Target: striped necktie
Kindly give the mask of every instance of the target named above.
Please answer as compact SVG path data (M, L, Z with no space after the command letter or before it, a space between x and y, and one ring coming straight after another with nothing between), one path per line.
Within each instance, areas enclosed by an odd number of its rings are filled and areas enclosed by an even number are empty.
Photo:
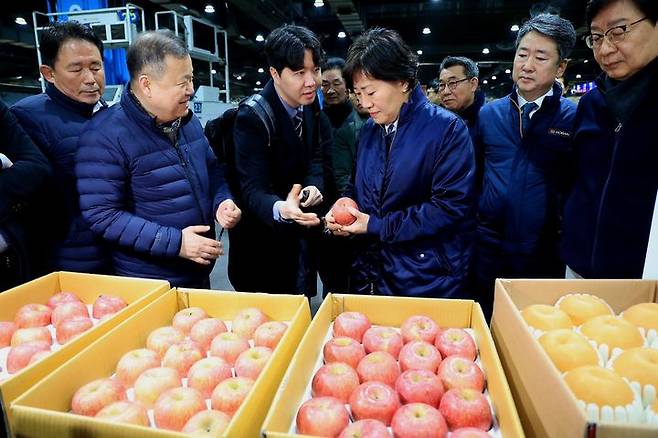
M296 114L294 115L292 120L294 129L299 139L302 140L303 126L303 114L302 110L297 110Z
M387 147L387 149L390 149L393 140L395 136L395 132L396 132L394 124L390 124L386 130L385 139Z

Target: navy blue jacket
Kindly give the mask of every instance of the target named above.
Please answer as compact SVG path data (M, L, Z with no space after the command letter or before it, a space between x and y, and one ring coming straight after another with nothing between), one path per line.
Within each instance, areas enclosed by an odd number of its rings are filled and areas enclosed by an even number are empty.
M118 275L167 279L173 286L194 287L206 282L212 266L203 266L178 256L181 247L182 229L194 225L210 225L212 230L206 236L214 238L214 218L218 205L230 196L221 171L205 137L199 121L190 111L179 127L177 146L167 137L126 88L119 103L97 115L81 138L77 157L76 172L82 212L94 230L112 245L114 267Z
M567 265L579 274L587 278L642 278L653 211L658 189L658 80L658 58L641 73L647 75L648 87L637 90L639 103L627 116L623 124L615 117L605 99L606 89L602 80L598 80L598 87L580 99L575 124L574 146L576 155L576 168L574 185L567 201L564 214L562 256ZM632 76L628 81L639 79Z
M43 245L42 250L47 252L49 270L64 270L94 273L109 273L111 268L109 252L100 238L92 232L80 214L74 169L74 161L79 137L85 129L93 114L94 106L73 100L59 91L54 85L48 84L45 93L25 98L13 105L11 109L24 129L48 159L53 169L53 176L47 183L45 191L38 196L38 208L33 224L28 225L29 234L37 233Z
M353 192L348 194L353 196L361 211L370 215L367 234L354 239L359 247L354 265L355 270L350 288L353 292L408 296L445 297L464 296L463 288L470 256L471 240L468 219L472 213L475 162L468 128L458 116L429 102L418 85L401 109L396 134L388 153L382 126L368 120L361 130L357 152Z
M521 132L521 111L518 105L516 92L485 105L480 112L476 146L484 155L484 173L478 212L478 239L501 245L502 252L509 254L533 254L546 242L552 242L557 259L557 236L571 148L570 142L576 105L561 96L561 87L556 83L553 88L553 95L546 97L541 106L531 118L525 136ZM478 259L478 264L486 262Z

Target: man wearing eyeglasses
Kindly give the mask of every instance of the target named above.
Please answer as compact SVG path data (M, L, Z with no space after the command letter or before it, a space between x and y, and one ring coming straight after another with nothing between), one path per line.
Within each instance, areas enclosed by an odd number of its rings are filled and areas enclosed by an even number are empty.
M658 189L658 47L658 2L654 0L591 0L587 8L587 18L590 34L586 36L586 42L604 73L596 80L597 87L580 100L574 130L575 169L573 186L564 210L562 257L567 265L567 277L606 278L641 278L644 269L653 210Z
M558 237L560 209L566 185L564 176L569 165L571 131L576 110L574 103L562 97L562 88L555 80L565 72L568 57L575 45L576 33L572 24L556 15L539 14L525 23L518 32L512 74L515 84L511 94L483 106L478 119L476 149L483 158L483 176L478 211L475 270L475 288L486 316L491 314L495 278L547 278L563 276L563 268L558 255Z

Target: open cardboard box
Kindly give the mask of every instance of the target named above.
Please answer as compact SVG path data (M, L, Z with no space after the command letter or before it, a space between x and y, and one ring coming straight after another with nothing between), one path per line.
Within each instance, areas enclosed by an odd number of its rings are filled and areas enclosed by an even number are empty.
M289 327L274 352L268 364L259 376L253 389L233 418L224 434L228 437L252 437L257 436L273 397L293 354L311 319L308 301L303 295L274 295L186 289L172 289L85 349L15 401L11 408L15 421L15 434L20 437L80 437L111 438L122 436L157 437L183 437L188 435L176 432L139 426L112 423L69 413L72 397L76 390L90 381L112 375L121 356L131 350L145 347L148 334L158 327L170 325L175 312L188 307L202 307L210 316L230 321L244 307L257 307L264 311L271 319L289 322Z
M589 422L585 414L576 404L576 399L551 361L528 329L520 313L522 309L531 304L553 304L564 294L582 292L598 296L606 300L617 314L634 304L657 301L658 282L647 280L515 280L497 279L495 287L495 301L492 322L492 332L517 405L520 417L526 433L534 437L566 437L606 438L611 437L646 438L658 436L658 430L649 426L616 424L601 422L597 424Z
M26 304L35 303L45 304L52 295L64 291L74 292L85 304L92 304L100 294L109 294L122 297L128 304L128 306L95 326L36 363L23 369L0 383L0 395L7 410L7 414L10 425L12 420L9 406L15 399L40 380L79 352L84 348L170 289L168 281L65 272L55 272L0 293L0 320L12 321L19 308Z
M294 423L298 408L304 400L307 384L312 379L316 360L322 353L323 341L334 319L341 313L347 311L358 311L364 313L370 320L373 325L399 326L410 316L422 314L430 317L443 327L471 328L476 336L481 360L487 380L487 385L502 437L524 438L523 432L505 376L492 339L479 304L469 300L457 300L328 294L300 344L274 400L263 426L263 436L274 438L292 437L302 435L290 435L289 430Z

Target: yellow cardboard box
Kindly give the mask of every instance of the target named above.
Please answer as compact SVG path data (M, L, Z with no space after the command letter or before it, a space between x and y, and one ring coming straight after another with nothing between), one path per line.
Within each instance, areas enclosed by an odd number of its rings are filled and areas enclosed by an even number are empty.
M55 371L14 402L11 409L15 420L15 434L21 437L79 437L114 438L122 436L157 437L169 437L188 436L181 433L139 426L115 424L69 413L72 396L78 388L92 380L113 375L117 363L123 354L131 350L145 347L148 334L156 328L170 324L175 313L187 307L202 307L209 315L225 320L231 320L238 311L246 307L258 307L273 320L288 321L289 327L273 354L268 364L258 378L252 391L235 415L224 436L240 438L257 437L268 408L296 348L311 320L308 300L302 295L276 295L184 289L174 289L159 298L98 340Z
M328 294L303 338L279 389L263 425L263 435L270 438L293 437L288 432L295 419L298 408L303 401L307 384L312 378L313 368L318 356L322 354L323 341L333 320L341 313L347 311L356 311L364 313L374 325L400 326L408 317L421 314L432 318L444 327L472 328L477 336L481 362L487 378L487 385L500 428L503 437L524 438L523 432L509 388L492 339L479 304L468 300L456 300L392 297L347 295L336 295Z
M143 279L65 272L55 272L8 290L0 294L0 320L12 321L18 309L25 304L36 303L45 304L52 295L64 291L74 292L85 304L92 304L100 294L109 294L121 297L127 302L128 306L110 318L103 321L83 334L70 341L64 346L33 365L27 367L0 383L0 395L7 409L8 418L11 425L11 413L8 408L12 401L45 376L68 360L84 348L159 296L168 291L170 287L168 281Z
M497 279L495 289L495 301L492 323L492 331L526 433L530 436L563 438L578 437L594 437L655 438L658 434L657 429L642 425L634 426L606 423L590 423L582 410L577 406L575 398L560 374L528 329L520 313L522 309L531 304L553 304L564 294L581 292L598 296L607 301L617 314L633 304L656 301L658 290L658 282L647 280L515 280Z

